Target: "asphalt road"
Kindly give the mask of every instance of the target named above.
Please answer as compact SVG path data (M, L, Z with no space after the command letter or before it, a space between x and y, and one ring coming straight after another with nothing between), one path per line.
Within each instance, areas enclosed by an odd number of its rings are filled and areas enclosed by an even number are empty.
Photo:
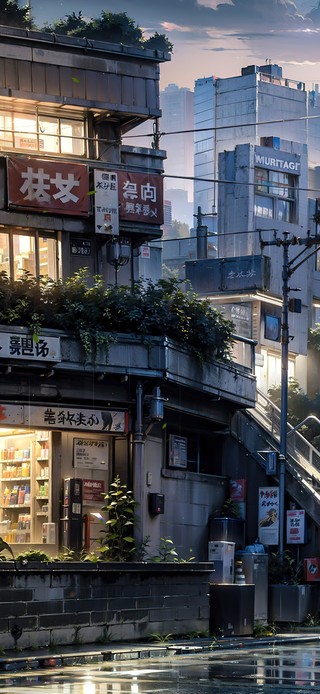
M301 645L269 648L246 649L208 654L204 653L118 663L108 662L25 672L6 673L0 674L0 692L23 694L30 688L34 694L125 694L205 694L209 693L234 694L258 694L269 692L269 694L293 694L320 693L320 645L299 644Z

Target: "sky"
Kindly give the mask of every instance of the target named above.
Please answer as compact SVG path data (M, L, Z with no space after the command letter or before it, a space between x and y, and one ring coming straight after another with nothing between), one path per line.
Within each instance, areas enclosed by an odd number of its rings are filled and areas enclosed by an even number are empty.
M86 19L99 16L102 11L125 12L142 28L146 37L156 32L165 33L174 46L171 62L160 65L161 89L172 83L193 89L195 80L206 76L227 77L239 75L242 67L253 64L263 65L268 59L282 67L284 77L306 83L307 89L312 89L316 83L320 83L320 0L89 0L58 0L54 3L47 0L30 0L32 17L38 26L80 10ZM27 4L21 0L21 6Z

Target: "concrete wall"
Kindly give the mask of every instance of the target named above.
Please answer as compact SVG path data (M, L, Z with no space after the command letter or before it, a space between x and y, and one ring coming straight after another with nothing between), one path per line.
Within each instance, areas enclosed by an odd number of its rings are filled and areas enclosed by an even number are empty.
M129 570L127 564L103 564L99 565L71 564L36 565L31 563L25 566L13 568L13 562L3 562L0 569L0 647L6 649L15 646L11 631L15 624L23 631L17 645L22 648L84 643L130 640L148 638L153 633L185 635L194 631L209 630L209 605L208 584L212 575L209 564L173 565L131 564Z

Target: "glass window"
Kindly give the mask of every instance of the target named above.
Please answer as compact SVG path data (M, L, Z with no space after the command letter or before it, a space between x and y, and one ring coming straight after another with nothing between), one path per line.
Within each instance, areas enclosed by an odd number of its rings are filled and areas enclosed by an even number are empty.
M59 244L54 234L40 235L36 232L32 234L25 233L21 234L13 231L0 233L0 272L5 272L10 277L16 280L26 272L36 277L43 276L49 277L54 280L58 279L59 273L58 254Z
M1 233L0 236L0 272L6 272L10 277L10 265L9 254L10 256L9 247L9 234L5 233Z
M36 277L35 240L33 236L26 235L14 234L13 239L14 272L13 277L15 280L22 276L26 271Z
M16 149L38 150L37 131L37 121L36 116L24 114L16 114L13 119L14 139L14 145Z
M60 119L61 143L61 152L76 155L82 156L85 152L84 145L84 126L83 122L74 120Z
M39 149L43 151L52 152L59 152L59 123L58 118L49 117L43 116L39 116Z
M0 112L0 148L12 148L13 146L12 118L10 113L6 112Z
M255 171L255 189L256 193L255 200L255 215L265 217L276 219L294 224L295 218L295 183L296 177L290 174L271 170L257 168Z
M45 238L39 237L39 276L47 276L54 280L58 278L57 265L57 241L53 238Z
M0 111L0 147L3 149L14 147L19 150L27 150L75 155L76 156L83 156L85 152L84 129L84 121L80 119L71 119L52 116L34 114L14 113Z
M274 206L272 197L270 197L259 195L255 195L255 214L256 216L272 218L274 217Z

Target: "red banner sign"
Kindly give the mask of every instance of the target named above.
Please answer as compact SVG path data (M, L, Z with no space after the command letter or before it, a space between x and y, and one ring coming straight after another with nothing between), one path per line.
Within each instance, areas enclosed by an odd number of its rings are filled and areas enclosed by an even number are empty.
M128 221L153 224L163 224L163 178L158 174L143 174L131 172L118 171L118 178L119 210L119 218L124 221Z
M96 501L100 502L103 501L104 492L105 486L103 480L97 480L83 479L83 500L90 501Z
M8 173L8 199L9 205L59 214L84 216L89 213L89 191L88 170L86 165L71 162L49 161L25 157L9 157L7 161Z

